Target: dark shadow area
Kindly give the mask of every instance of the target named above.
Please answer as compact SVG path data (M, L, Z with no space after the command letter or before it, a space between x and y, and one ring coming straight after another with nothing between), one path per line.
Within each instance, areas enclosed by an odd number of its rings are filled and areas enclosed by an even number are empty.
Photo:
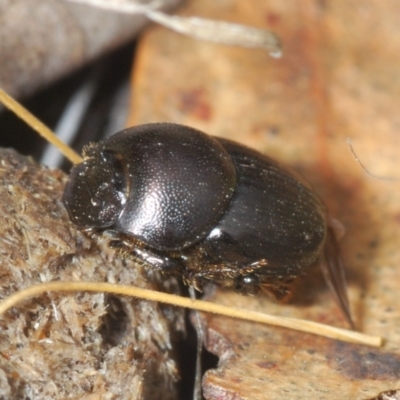
M339 246L348 286L354 286L358 288L362 296L369 284L370 278L368 267L373 264L376 250L380 235L381 221L374 215L373 206L370 202L371 197L366 185L359 175L350 176L351 170L344 180L336 173L331 173L329 181L323 178L321 171L316 170L316 165L300 166L291 166L302 175L311 185L316 193L323 201L329 214L343 225L345 233L339 242ZM315 302L321 292L329 290L322 275L319 264L314 264L307 274L299 278L295 285L291 303L305 305ZM357 302L359 303L350 305L357 325L362 325L363 316L362 301ZM348 157L353 157L349 149Z
M95 61L76 72L58 81L49 87L26 99L21 99L22 104L35 116L50 128L54 129L71 97L84 83L91 79L96 79L96 90L72 146L76 151L81 152L83 146L89 142L99 140L103 137L104 131L110 117L110 110L114 104L116 93L123 84L128 85L132 59L134 53L135 43L131 43ZM22 154L31 156L38 160L47 144L39 135L11 112L4 109L0 114L0 124L1 128L0 141L0 147L12 147Z
M127 334L131 334L133 333L128 331L128 327L130 327L130 322L129 317L124 308L122 301L118 297L114 296L107 296L106 303L107 301L107 312L103 318L103 324L99 330L105 344L109 345L113 347L117 346L124 338Z
M186 311L185 323L187 334L186 339L179 345L178 358L179 370L181 371L180 394L180 399L189 399L193 398L194 385L195 379L195 371L197 352L197 333L190 320L190 311ZM206 371L217 367L219 359L218 357L211 353L203 346L201 357L202 357L201 363L202 367L202 377Z

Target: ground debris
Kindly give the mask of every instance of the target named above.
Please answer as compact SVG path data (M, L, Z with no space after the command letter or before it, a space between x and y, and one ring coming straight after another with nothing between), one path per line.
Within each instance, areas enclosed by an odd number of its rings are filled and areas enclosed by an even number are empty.
M26 301L0 318L0 398L14 399L19 398L52 399L77 398L128 399L177 398L176 384L179 378L175 358L173 332L182 328L181 310L173 309L168 311L157 304L134 299L118 298L100 293L96 294L83 293L71 294L53 292ZM66 178L63 173L45 168L11 150L0 150L0 214L2 218L0 229L0 249L1 299L21 288L40 282L56 280L107 281L156 288L160 286L155 278L149 279L147 270L128 261L119 259L107 247L107 243L96 243L86 237L71 224L61 201L63 186Z

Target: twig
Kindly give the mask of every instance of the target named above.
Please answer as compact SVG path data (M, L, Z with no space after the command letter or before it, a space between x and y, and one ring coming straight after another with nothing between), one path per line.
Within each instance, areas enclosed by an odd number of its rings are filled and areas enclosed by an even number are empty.
M146 4L123 0L67 0L67 1L86 4L96 7L129 14L143 14L152 21L177 32L200 40L207 41L229 45L250 48L263 48L267 50L271 57L278 58L282 56L282 49L281 42L277 35L269 31L239 24L196 17L189 17L171 16L157 9L161 6L161 1L151 1Z
M45 125L19 103L11 97L5 92L0 88L0 101L9 109L13 112L49 142L55 146L74 164L79 163L83 160L77 153L64 143Z
M382 345L382 338L368 335L322 324L310 321L271 315L253 311L236 308L200 300L195 300L175 295L150 290L131 286L100 282L66 282L56 281L34 285L19 291L3 300L0 304L0 314L2 314L15 305L29 297L41 294L48 291L78 291L105 292L134 297L202 311L223 315L234 318L287 328L326 337L333 339L378 347Z

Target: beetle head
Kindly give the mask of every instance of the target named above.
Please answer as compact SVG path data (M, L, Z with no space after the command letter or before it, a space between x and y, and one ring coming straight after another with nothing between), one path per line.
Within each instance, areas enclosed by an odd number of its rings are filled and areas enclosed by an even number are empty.
M114 224L118 217L126 201L126 195L128 188L128 184L125 178L123 163L117 154L107 151L96 151L96 148L91 148L89 157L72 169L70 176L65 188L63 200L70 217L73 222L80 227L88 229L95 228L106 228Z

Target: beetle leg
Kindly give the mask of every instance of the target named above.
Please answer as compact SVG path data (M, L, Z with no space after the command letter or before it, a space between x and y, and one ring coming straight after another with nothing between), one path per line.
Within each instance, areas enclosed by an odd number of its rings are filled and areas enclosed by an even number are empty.
M207 265L201 264L201 268L189 269L186 270L183 277L184 281L187 285L191 286L200 291L203 285L206 281L219 284L220 286L232 288L236 292L243 295L256 295L261 289L276 300L281 301L288 297L290 293L289 284L293 279L293 277L279 279L271 276L271 274L265 275L265 270L268 264L268 260L262 259L245 266L232 265L226 264L211 264Z
M164 254L159 254L154 250L146 247L141 242L131 239L129 240L114 240L109 243L111 247L119 252L122 256L156 269L164 273L181 276L182 272L183 266L176 260Z
M233 289L240 294L251 295L257 294L260 289L267 295L274 300L280 302L286 301L291 295L290 285L297 275L293 271L288 275L279 273L279 269L273 266L266 259L262 259L252 263L246 267L240 269L241 275L236 278L236 287Z
M233 282L234 277L237 273L235 268L230 267L223 264L211 264L206 266L202 265L201 268L192 269L188 269L184 272L182 277L184 281L188 286L192 286L197 290L201 292L203 286L205 282L209 282L218 284L225 287L231 287L234 285Z
M291 296L291 293L290 286L289 282L275 282L267 284L262 284L261 287L262 291L268 295L269 297L278 302L284 302L288 300Z
M335 235L334 227L328 226L326 241L322 258L320 264L325 280L342 312L351 327L354 328L354 324L351 315L349 304L345 274L345 272L339 249L338 241Z

